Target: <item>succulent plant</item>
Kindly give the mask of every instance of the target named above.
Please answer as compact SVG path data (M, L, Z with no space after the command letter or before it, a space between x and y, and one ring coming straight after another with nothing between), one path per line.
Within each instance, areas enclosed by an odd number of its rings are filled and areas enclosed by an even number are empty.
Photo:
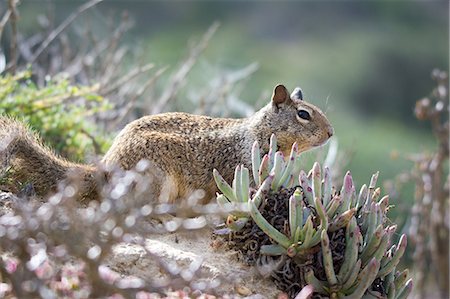
M270 141L269 152L261 158L259 146L257 142L254 143L252 149L252 175L257 191L254 195L251 200L257 206L259 206L263 197L270 191L274 191L292 185L295 177L297 177L300 171L300 158L297 153L298 147L297 143L293 144L287 163L284 160L284 156L282 152L276 152L277 146L276 136L272 135ZM217 194L217 203L225 210L230 212L226 222L228 228L237 231L241 229L249 219L250 215L249 205L250 201L249 186L250 183L249 170L242 165L238 165L235 170L235 174L231 187L215 168L213 174L216 183L222 194Z
M322 170L317 161L308 174L300 170L300 158L295 143L286 162L281 152L276 152L276 138L272 135L269 153L260 159L259 145L255 142L252 152L252 170L253 182L249 180L249 170L241 165L236 168L235 176L231 187L215 170L214 177L222 194L218 194L218 203L230 213L225 224L231 232L231 244L246 243L238 248L245 255L250 246L257 261L269 256L280 258L274 277L276 284L286 289L288 284L281 281L286 278L297 286L286 291L293 297L304 287L308 285L313 287L316 298L406 298L412 290L412 280L408 278L408 271L399 272L396 268L406 248L406 236L402 235L397 245L391 245L396 226L388 224L386 213L390 208L388 195L380 199L381 189L376 187L378 172L372 176L369 186L363 185L358 195L350 172L345 173L340 193L332 186L331 171L326 167ZM276 214L271 214L272 205L278 205ZM254 184L255 192L251 192L250 183ZM297 281L292 282L292 277L296 277Z

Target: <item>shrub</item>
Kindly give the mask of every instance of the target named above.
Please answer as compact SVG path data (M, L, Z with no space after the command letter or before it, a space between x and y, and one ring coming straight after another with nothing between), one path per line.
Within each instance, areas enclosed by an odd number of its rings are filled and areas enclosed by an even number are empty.
M95 122L91 121L96 114L106 111L111 108L107 101L96 93L97 86L78 86L70 84L67 78L62 75L47 79L45 86L39 87L32 80L31 70L14 74L6 74L0 77L0 113L21 119L24 123L28 124L34 129L39 131L45 141L58 152L70 159L84 160L88 154L99 154L105 152L110 144L110 138Z

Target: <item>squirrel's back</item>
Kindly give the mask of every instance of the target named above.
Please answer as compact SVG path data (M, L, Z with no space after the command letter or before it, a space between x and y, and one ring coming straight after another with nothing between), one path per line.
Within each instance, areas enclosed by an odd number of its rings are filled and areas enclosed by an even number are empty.
M209 134L214 131L222 131L228 127L230 127L242 122L242 119L221 118L217 118L201 115L197 115L181 112L167 112L169 113L145 116L133 121L126 126L124 130L149 131L164 133L176 134L187 137L194 136L191 134Z
M124 169L132 169L140 160L145 159L151 162L152 171L162 175L156 179L161 190L160 194L164 197L165 188L169 194L167 199L159 201L172 201L180 197L186 197L198 188L209 192L205 195L205 200L209 200L214 194L215 187L212 177L212 171L214 167L224 169L229 168L232 175L235 164L242 163L242 152L248 150L240 145L235 129L242 123L243 119L214 118L206 116L176 112L145 116L130 123L121 131L102 160L105 165L118 165Z

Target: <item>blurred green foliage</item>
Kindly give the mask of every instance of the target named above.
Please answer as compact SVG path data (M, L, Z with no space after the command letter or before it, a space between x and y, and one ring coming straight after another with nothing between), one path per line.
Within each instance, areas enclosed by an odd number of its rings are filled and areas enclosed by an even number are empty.
M97 86L76 86L69 84L69 80L61 76L48 79L45 86L40 88L36 86L31 79L31 71L25 71L15 75L7 74L0 76L0 113L17 118L28 124L41 135L43 140L63 156L73 160L85 160L88 155L104 153L109 147L111 138L94 123L88 120L93 115L111 108L107 101L95 93Z

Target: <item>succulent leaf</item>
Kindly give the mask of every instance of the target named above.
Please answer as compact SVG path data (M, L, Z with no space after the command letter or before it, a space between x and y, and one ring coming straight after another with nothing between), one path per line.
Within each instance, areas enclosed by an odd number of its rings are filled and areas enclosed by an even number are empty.
M293 241L293 242L297 243L304 239L304 236L302 234L302 230L300 226L297 226L297 227L294 234Z
M234 194L234 192L230 185L229 185L216 169L214 169L213 172L213 176L215 181L218 188L225 196L228 200L232 202L236 202L237 200Z
M379 246L373 255L373 257L377 259L380 262L382 258L385 254L388 246L389 246L391 238L396 229L396 226L391 226L385 229L386 233L384 235L381 241Z
M297 178L298 179L301 168L301 159L300 155L297 155L294 161L294 165L293 169L291 173L292 175L289 180L289 181L286 185L286 187L290 187L293 186L294 182L296 184L298 184Z
M357 225L356 218L352 217L346 228L345 244L346 244L344 256L344 261L339 271L338 275L339 281L343 282L348 280L348 278L358 259L358 235L360 235L360 231Z
M297 156L298 146L296 141L292 146L291 150L290 155L288 159L286 167L285 167L280 179L279 180L276 185L275 190L278 190L280 187L285 186L287 187L287 185L290 179L293 174L292 172L294 168L295 160Z
M352 209L346 211L338 216L330 225L328 229L331 233L332 232L336 231L344 227L348 224L350 220L356 212L356 208L350 208Z
M220 207L221 206L224 210L228 209L228 206L226 206L231 204L231 203L225 196L225 195L217 193L216 196L216 200Z
M274 179L272 183L272 188L270 188L274 191L278 191L278 183L280 180L283 172L282 172L285 166L284 165L284 156L282 152L276 152L275 157L274 165L270 173L274 175Z
M323 263L328 283L332 286L336 285L338 283L337 278L335 274L332 256L330 245L330 243L327 232L324 230L321 235L322 255L323 259Z
M372 195L372 202L376 202L381 194L381 187L380 189L379 187L375 189Z
M357 208L362 207L365 203L366 199L368 195L368 191L367 186L365 183L361 188L359 193L358 200Z
M322 231L327 231L324 229L319 228L319 229L314 231L313 235L309 242L309 244L302 244L300 247L300 249L306 249L304 250L311 248L315 246L321 242L321 235ZM304 245L306 246L303 246Z
M331 199L332 183L330 169L327 167L324 168L323 188L323 198L322 196L323 204L326 208Z
M339 211L342 212L349 210L351 208L352 200L351 196L354 189L353 182L353 180L350 172L348 171L344 177L343 185L341 191L342 203L340 207L339 206Z
M271 244L269 245L265 245L261 246L260 251L260 253L266 255L277 256L281 255L286 254L286 248L282 247L281 245L275 244Z
M379 205L378 207L376 203L370 203L370 208L366 217L365 222L363 226L364 229L365 227L364 240L366 244L367 244L370 239L372 238L373 234L378 226L383 224L379 223L378 222L378 213Z
M353 186L350 197L351 205L352 208L356 208L358 203L356 193L355 186Z
M293 196L297 204L296 215L296 221L297 227L301 227L303 225L304 215L303 213L304 209L304 203L303 203L301 190L298 188L295 189Z
M340 196L337 195L333 197L329 203L326 209L329 219L332 219L337 211L342 202L342 200Z
M406 299L412 291L413 285L412 279L409 279L406 283L405 287L403 289L399 294L397 297L397 299Z
M393 282L391 282L388 287L387 290L387 299L395 299L396 297L396 291L395 286Z
M315 205L316 211L320 219L320 228L327 230L328 228L328 217L325 212L322 202L319 197L316 197L314 201L315 201Z
M365 204L366 206L371 204L370 203L370 202L375 189L379 174L379 172L376 172L376 173L372 175L369 185L368 190L367 196Z
M302 187L304 196L306 197L307 201L310 206L314 206L314 198L312 186L310 180L304 171L300 171L300 186Z
M378 277L383 277L389 273L393 270L394 270L404 253L407 245L407 241L406 236L404 233L400 238L398 246L397 246L394 254L392 257L385 266L381 269L380 270L378 274Z
M271 170L274 165L274 162L275 154L277 151L277 140L275 135L273 133L270 138L269 150L268 157L268 169Z
M344 293L346 293L350 287L351 288L353 286L356 280L361 269L362 261L359 259L354 265L347 274L347 276L344 281L342 285L342 289Z
M241 166L241 201L244 202L248 202L249 198L249 183L250 185L249 178L249 170L242 165Z
M319 198L321 201L322 197L322 193L321 170L320 166L318 162L315 162L312 169L312 178L313 196L315 198Z
M369 259L369 257L373 255L378 247L385 233L385 230L382 225L379 225L375 231L372 235L369 241L366 243L364 248L361 254L361 258L365 261Z
M284 247L284 248L288 248L291 244L290 240L283 234L273 227L262 215L259 211L255 204L256 203L252 200L249 201L250 209L250 214L255 222L261 229L265 233L277 243Z
M235 231L240 231L245 225L248 221L248 218L242 217L243 218L238 218L232 215L230 215L227 217L226 224L227 226L230 230Z
M304 235L303 233L304 239L303 238L302 248L304 248L305 249L310 247L311 241L314 235L315 231L311 218L312 217L308 217L308 219L304 227Z
M323 294L326 295L327 293L324 287L325 286L327 286L327 282L321 281L320 280L316 278L312 269L309 269L307 273L305 275L305 279L308 284L313 286L315 291L319 293L319 294Z
M260 168L261 164L261 158L259 145L257 141L255 141L252 147L252 155L251 153L252 159L252 173L255 185L255 186L259 186L261 182L260 180L259 173Z
M396 251L397 247L396 245L392 245L387 251L385 255L383 257L380 264L380 269L384 268L391 260L395 251Z
M262 159L258 173L259 180L260 184L262 182L268 177L270 168L269 167L269 157L266 153Z
M303 207L303 203L300 196L297 195L301 192L297 188L293 195L289 198L289 223L291 238L294 242L296 242L295 237L295 233L299 225L302 225L302 219L303 215L302 211Z
M314 286L310 285L307 285L302 288L302 289L295 297L295 299L310 299L312 296L315 290Z
M222 194L217 194L217 196L216 200L218 204L223 210L223 211L228 213L233 216L238 218L243 217L247 217L248 215L248 210L247 205L242 204L244 203L231 202Z
M384 289L386 289L386 291L393 282L394 284L395 274L395 268L394 270L389 273L389 274L385 276L383 284ZM395 288L395 283L394 285L394 290Z
M409 274L409 270L405 269L405 270L396 274L395 275L394 282L397 293L400 293L406 285L406 281L408 280Z
M380 265L377 259L373 258L362 270L359 274L356 281L355 287L352 291L350 295L343 297L346 299L358 299L362 298L367 289L368 289L374 280L377 274Z
M235 171L234 178L232 182L232 186L235 197L236 198L238 202L243 202L242 195L242 184L241 186L242 181L241 179L242 173L242 169L239 164L237 167L236 165Z
M273 175L269 175L263 182L261 186L259 187L257 191L253 197L250 201L254 201L255 205L258 207L259 207L262 201L264 196L268 193L272 184L274 177Z
M382 212L385 213L386 213L389 206L389 196L387 195L383 197L382 198L379 202L378 205L379 205Z

